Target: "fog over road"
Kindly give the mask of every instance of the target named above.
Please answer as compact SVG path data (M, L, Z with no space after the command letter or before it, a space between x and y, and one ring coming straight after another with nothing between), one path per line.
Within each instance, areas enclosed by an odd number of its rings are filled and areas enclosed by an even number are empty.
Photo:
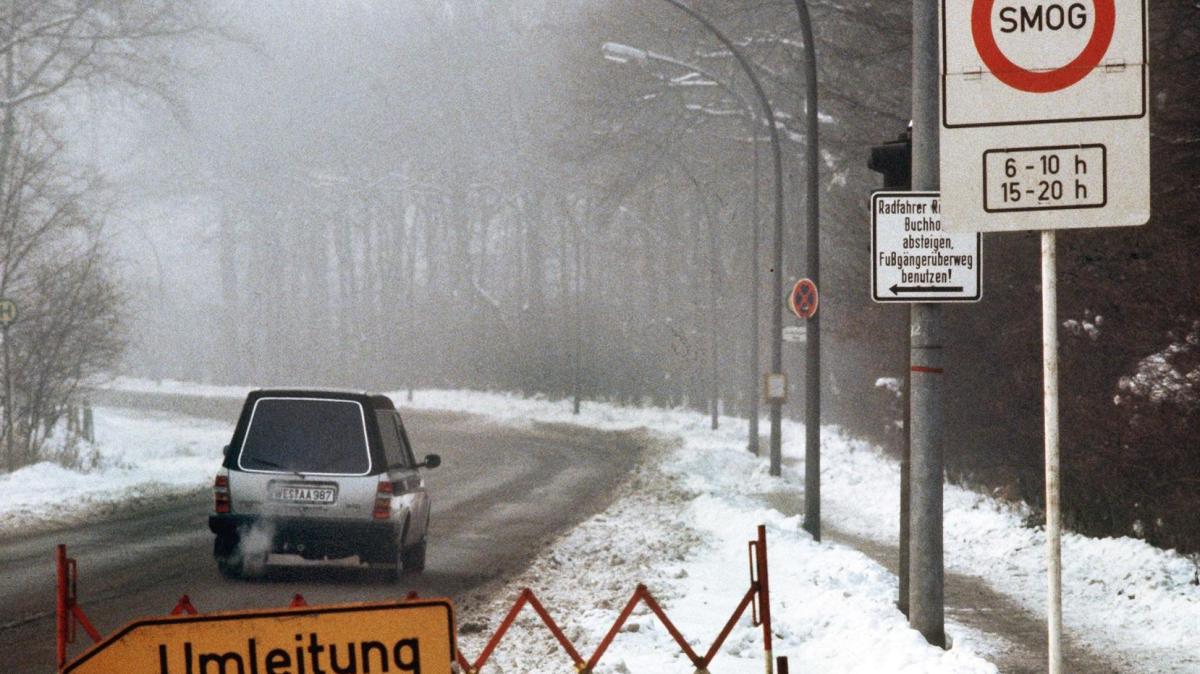
M390 599L414 590L424 596L447 596L460 602L522 568L552 537L605 506L640 454L636 435L600 432L565 426L533 425L527 428L504 427L470 415L401 409L417 455L441 453L443 466L425 473L434 504L426 573L391 583L383 572L363 567L317 565L290 561L299 558L275 557L290 565L273 567L263 581L230 581L219 576L211 555L213 537L206 527L212 496L207 492L183 496L161 508L140 507L127 515L51 533L0 540L0 673L53 672L54 634L54 544L67 543L70 555L78 559L80 604L103 635L138 617L166 614L184 592L202 612L287 605L297 591L313 604ZM231 434L239 404L227 400L161 399L127 396L104 401L175 409L229 420ZM74 655L88 639L80 629ZM220 448L214 448L213 471L217 470Z

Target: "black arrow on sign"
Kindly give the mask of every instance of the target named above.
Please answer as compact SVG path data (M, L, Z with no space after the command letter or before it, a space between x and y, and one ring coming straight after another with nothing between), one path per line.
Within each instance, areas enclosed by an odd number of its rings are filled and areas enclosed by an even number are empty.
M963 286L900 286L895 284L888 289L894 294L909 293L934 293L943 292L950 293L963 291Z

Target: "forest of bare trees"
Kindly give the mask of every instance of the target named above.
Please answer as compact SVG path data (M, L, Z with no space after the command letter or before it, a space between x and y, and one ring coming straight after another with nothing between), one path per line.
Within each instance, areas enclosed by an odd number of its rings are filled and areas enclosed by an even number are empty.
M40 161L45 188L25 225L5 214L10 239L68 203L42 257L71 272L5 264L3 294L13 294L47 272L55 283L36 283L38 293L66 293L94 311L69 353L89 353L54 379L69 384L47 395L57 410L83 376L106 368L129 333L133 343L120 371L143 376L241 384L328 384L377 389L464 387L675 406L744 415L757 385L750 356L752 293L765 318L770 297L770 227L759 233L759 278L751 278L755 214L769 222L770 171L755 176L755 153L766 159L765 129L741 101L752 93L727 52L688 17L659 0L376 2L278 1L228 4L228 31L217 37L201 2L16 2L48 13L37 21L17 12L5 24L34 31L28 41L10 38L3 204L12 202L15 163ZM1197 510L1200 352L1195 170L1200 153L1200 121L1190 88L1200 73L1200 11L1192 3L1151 2L1153 220L1141 229L1072 232L1060 238L1065 502L1069 524L1087 533L1141 535L1158 544L1200 550L1200 524L1180 514ZM824 419L896 449L900 402L879 380L900 377L907 368L906 309L869 302L867 197L881 182L866 166L869 147L901 134L909 119L909 6L903 2L811 2L819 58ZM947 461L951 477L1038 506L1042 491L1037 242L1031 234L986 236L984 301L947 310ZM703 0L691 4L721 27L751 58L779 115L785 159L785 278L803 276L803 47L792 2ZM76 163L53 160L75 82L88 91L115 89L141 104L130 143L143 151L121 178L124 195L113 220L133 212L142 230L118 252L142 271L117 279L106 264L105 193ZM15 357L48 359L49 340L34 335L34 312L12 330ZM800 413L804 386L801 349L789 344L785 357L793 388L788 414ZM651 51L667 59L604 59L606 42ZM36 300L59 313L44 318L46 334L59 334L65 304ZM64 24L97 40L54 42ZM191 37L208 31L219 47L195 47ZM120 40L100 39L119 25L131 33ZM97 15L121 21L95 33ZM757 338L767 354L766 320ZM90 8L74 23L69 8Z
M112 371L124 351L123 296L104 224L111 196L96 170L80 166L68 153L69 133L63 132L63 123L73 123L71 106L84 91L100 91L113 98L169 100L178 68L173 55L180 39L214 29L207 13L188 2L17 0L0 8L0 296L16 304L17 320L3 331L3 422L0 451L8 471L49 456L68 463L78 460L80 387L95 375Z

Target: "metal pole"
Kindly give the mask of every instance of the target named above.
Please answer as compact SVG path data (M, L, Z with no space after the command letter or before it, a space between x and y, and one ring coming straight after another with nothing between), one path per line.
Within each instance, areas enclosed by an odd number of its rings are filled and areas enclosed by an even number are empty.
M15 417L15 405L13 391L13 381L10 363L10 344L8 326L2 328L4 372L5 384L5 438L8 466L10 474L15 471L18 463L14 451L13 438L16 432Z
M805 56L806 102L806 171L807 175L806 202L806 260L807 276L820 289L819 197L820 193L819 170L818 85L814 35L806 0L795 0L801 27ZM805 503L804 528L819 542L821 538L820 511L820 432L821 405L820 312L808 320L806 349L805 400L806 452L805 467Z
M67 646L69 631L70 610L69 601L69 581L68 564L65 545L58 544L55 551L56 581L56 661L59 671L66 665Z
M710 387L711 429L716 431L719 427L719 413L720 385L719 370L718 337L720 323L717 318L719 307L719 237L716 220L710 214L709 231L709 261L710 281L709 285L710 307L709 327L710 335Z
M574 260L574 280L573 343L572 366L573 378L573 415L580 415L581 403L582 329L582 311L583 297L581 285L582 276L581 271L582 258L581 253L581 225L575 221L573 246Z
M942 382L943 365L941 312L938 304L917 304L911 306L910 352L911 408L911 514L909 623L932 644L944 647L944 578L942 509L943 505ZM939 162L939 119L938 0L913 0L913 67L912 106L913 128L912 168L913 188L918 191L938 191L940 187Z
M776 119L773 108L752 66L735 44L705 17L679 0L664 0L698 21L728 49L747 76L763 109L771 141L775 182L775 234L773 264L772 325L772 373L782 374L783 280L783 265L784 209L782 153ZM781 401L775 398L771 403L770 476L781 475Z
M756 456L759 452L759 388L761 383L759 370L760 302L759 291L761 223L759 205L761 174L761 164L758 146L758 134L759 119L752 104L730 84L700 66L644 49L645 58L659 61L687 69L706 77L740 102L747 112L747 121L753 153L752 200L752 238L750 286L750 377L748 390L749 410L748 450ZM714 361L713 380L715 390L717 386L716 366ZM718 423L715 410L711 428L716 429ZM712 359L716 360L714 342ZM718 398L714 391L713 399Z
M758 124L753 115L751 119L752 132L751 139L753 149L752 232L750 300L751 323L750 348L750 377L748 390L749 415L748 450L755 455L759 455L759 428L760 352L760 299L759 292L761 283L759 262L761 231L759 200L761 170L758 143Z
M1061 547L1060 468L1059 427L1058 352L1056 285L1056 235L1054 230L1042 231L1041 241L1043 369L1044 373L1044 427L1046 486L1046 522L1048 581L1048 644L1049 674L1062 674L1063 660L1061 647L1062 617L1061 575L1062 571Z
M909 550L911 531L911 425L911 373L905 372L902 385L903 425L902 449L900 467L900 510L898 559L899 573L899 593L897 606L907 619L909 615L910 568ZM911 336L911 310L906 325Z
M708 255L709 277L709 356L710 362L709 385L709 408L711 419L711 430L719 429L719 383L718 330L719 323L717 319L719 287L718 259L719 251L719 242L717 228L717 220L703 188L696 176L682 161L677 161L678 166L689 180L695 190L703 208L708 225L709 251Z
M765 657L765 668L766 674L772 674L773 635L770 608L770 590L766 532L765 525L759 525L757 531L757 541L755 547L755 554L756 575L758 582L758 601L760 621L762 629Z

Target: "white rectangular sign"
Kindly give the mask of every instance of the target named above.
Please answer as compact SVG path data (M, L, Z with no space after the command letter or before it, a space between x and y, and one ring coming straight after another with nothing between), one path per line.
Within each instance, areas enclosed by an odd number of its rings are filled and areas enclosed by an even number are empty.
M786 375L782 373L769 373L764 375L764 397L769 401L786 401L787 397L787 382Z
M805 325L797 325L795 326L787 326L782 329L782 337L783 341L791 343L807 343L807 331Z
M872 299L877 302L975 302L982 297L982 275L981 234L946 231L942 221L940 196L934 192L877 192L872 195Z
M941 0L941 189L946 227L959 231L1008 231L1138 225L1147 223L1150 213L1147 33L1147 0Z

